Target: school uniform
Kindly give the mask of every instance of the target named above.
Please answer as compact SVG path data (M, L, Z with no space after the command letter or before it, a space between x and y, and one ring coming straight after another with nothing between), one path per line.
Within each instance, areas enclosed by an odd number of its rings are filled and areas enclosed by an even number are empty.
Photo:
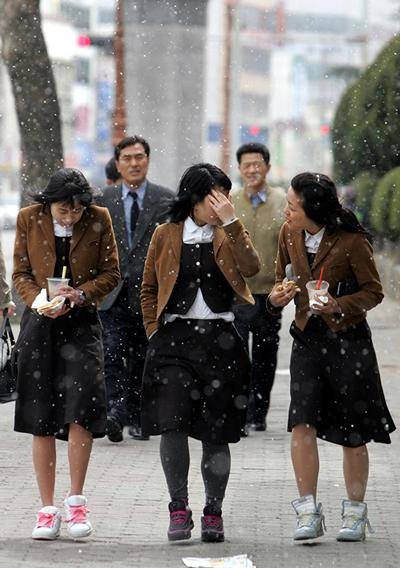
M143 379L142 406L142 427L144 432L151 435L172 431L179 431L205 442L220 444L239 441L244 412L247 404L249 372L249 361L244 345L233 324L232 304L235 298L245 303L254 304L254 300L244 278L255 274L260 266L258 256L241 222L236 220L224 227L197 227L189 217L184 223L170 223L159 226L154 233L146 259L141 297L145 328L149 338L149 343ZM191 232L201 233L199 238L192 238Z
M92 433L94 437L105 436L106 416L105 390L101 328L96 306L117 284L119 279L118 254L110 217L106 209L94 206L87 206L79 222L75 224L71 235L57 236L49 206L34 205L21 210L18 216L14 256L13 282L20 296L27 304L21 322L21 329L14 351L14 362L17 374L17 387L18 397L15 410L15 430L39 436L56 436L61 439L68 439L68 423L78 423ZM67 274L71 286L81 289L86 301L79 307L73 307L66 315L53 319L38 314L31 306L41 289L47 286L46 277L61 276L63 266L67 266Z
M372 246L364 235L340 230L331 231L323 230L313 247L313 237L304 233L291 233L289 226L286 222L282 227L279 240L276 275L278 284L284 279L286 266L291 264L293 274L301 291L295 295L296 314L290 330L293 340L290 366L291 378L291 401L289 410L288 431L298 424L309 424L316 428L318 437L343 446L358 447L372 440L383 443L390 443L390 434L395 427L384 397L377 361L366 316L367 311L381 302L383 298L382 288L373 258ZM337 301L342 313L314 315L310 310L306 282L317 279L323 266L323 279L329 282L329 292Z

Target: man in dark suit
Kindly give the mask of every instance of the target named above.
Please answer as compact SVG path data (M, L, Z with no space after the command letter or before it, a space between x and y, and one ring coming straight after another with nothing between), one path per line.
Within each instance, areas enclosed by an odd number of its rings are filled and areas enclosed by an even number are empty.
M110 186L104 189L98 204L108 208L112 219L119 252L121 279L117 287L109 294L100 307L100 311L104 332L105 372L106 376L108 413L107 424L107 434L110 441L119 442L123 440L123 425L129 425L129 434L136 439L147 439L142 436L140 420L140 399L142 374L147 344L140 305L140 291L146 254L155 227L166 220L166 212L173 197L172 192L168 189L150 182L146 178L149 166L150 147L147 141L139 136L125 137L115 146L114 153L117 168L121 176L121 181L118 185Z

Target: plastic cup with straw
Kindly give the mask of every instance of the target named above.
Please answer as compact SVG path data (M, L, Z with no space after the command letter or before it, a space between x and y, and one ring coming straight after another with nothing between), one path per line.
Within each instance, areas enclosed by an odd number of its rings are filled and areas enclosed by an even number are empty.
M57 296L60 288L65 285L68 285L69 281L66 277L67 267L63 266L62 270L62 274L61 278L54 277L50 278L47 278L47 282L49 299L52 300L56 296Z
M306 283L306 287L308 292L309 298L309 303L312 313L318 313L318 307L321 307L321 304L325 304L328 302L327 291L328 293L329 284L327 281L323 280L324 268L322 265L319 275L318 280L313 280Z

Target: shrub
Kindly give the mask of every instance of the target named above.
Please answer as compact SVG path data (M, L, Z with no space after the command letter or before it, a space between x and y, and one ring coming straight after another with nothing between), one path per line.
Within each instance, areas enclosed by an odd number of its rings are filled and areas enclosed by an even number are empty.
M391 170L379 180L377 187L372 200L371 219L371 223L374 230L383 237L386 237L392 240L397 238L400 233L396 228L398 221L394 221L392 212L394 196L396 196L396 203L398 199L397 195L400 191L400 166ZM392 220L392 227L390 223Z

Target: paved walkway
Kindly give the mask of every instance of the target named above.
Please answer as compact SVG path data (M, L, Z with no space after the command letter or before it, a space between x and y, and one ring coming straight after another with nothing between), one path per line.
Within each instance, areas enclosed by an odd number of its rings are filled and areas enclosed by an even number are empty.
M148 442L137 442L129 439L118 445L112 445L106 439L96 441L88 478L86 492L90 502L95 533L88 542L71 542L64 533L57 542L34 542L29 538L39 501L31 465L29 437L12 432L13 404L0 406L0 502L4 505L0 524L0 568L64 567L175 568L183 566L182 556L225 556L248 553L258 568L299 567L362 567L399 568L400 561L400 435L394 432L392 446L371 445L371 478L367 497L371 522L377 532L361 544L336 543L335 537L340 521L340 501L345 495L341 472L341 452L339 448L321 442L321 478L319 492L326 514L327 534L314 545L294 545L292 539L294 516L290 503L296 492L289 455L289 435L285 432L288 401L288 362L290 343L287 330L291 316L289 309L284 318L279 367L273 397L267 433L254 434L232 447L233 467L224 509L227 541L220 545L200 544L199 530L203 491L199 468L200 457L199 444L192 443L191 505L194 512L195 526L192 540L183 544L170 545L166 539L168 497L158 458L158 438L153 438ZM384 304L371 312L370 317L387 397L395 421L400 426L400 306L386 299ZM68 486L66 465L65 444L59 443L57 500L60 504Z

